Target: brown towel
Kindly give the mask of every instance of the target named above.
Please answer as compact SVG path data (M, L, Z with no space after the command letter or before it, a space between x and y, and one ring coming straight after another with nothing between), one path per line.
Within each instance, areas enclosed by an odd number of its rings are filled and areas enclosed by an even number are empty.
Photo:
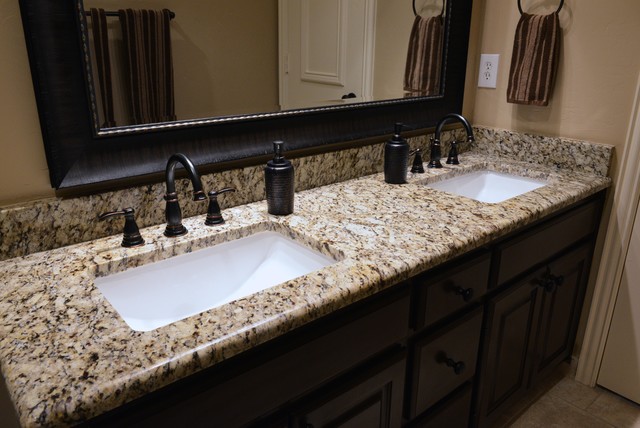
M115 127L112 85L111 64L109 51L106 15L104 9L91 8L90 11L94 49L98 74L98 80L100 93L100 102L104 118L103 127Z
M119 11L119 17L122 28L126 54L128 58L129 78L131 93L131 104L135 123L139 124L146 123L172 121L176 119L175 113L172 56L170 33L170 11L166 9L160 11L152 10L137 10L127 9Z
M420 95L435 95L440 94L441 68L442 62L442 48L444 21L442 15L426 18L416 15L410 36L404 80L404 90L409 92L409 96Z
M559 57L561 38L561 31L558 14L554 13L547 15L532 15L523 13L517 25L507 91L507 101L511 103L546 106L552 93Z

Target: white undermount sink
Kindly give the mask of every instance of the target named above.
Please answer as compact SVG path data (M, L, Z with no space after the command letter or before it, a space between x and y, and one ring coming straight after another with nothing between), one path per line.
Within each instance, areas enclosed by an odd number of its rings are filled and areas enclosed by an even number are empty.
M481 202L492 203L498 203L503 201L542 187L547 184L545 181L487 170L482 170L455 177L427 185L429 187L458 195L467 197Z
M266 231L203 249L103 277L96 278L95 284L128 325L135 331L149 331L255 293L320 269L337 262L331 258L308 248L278 233Z

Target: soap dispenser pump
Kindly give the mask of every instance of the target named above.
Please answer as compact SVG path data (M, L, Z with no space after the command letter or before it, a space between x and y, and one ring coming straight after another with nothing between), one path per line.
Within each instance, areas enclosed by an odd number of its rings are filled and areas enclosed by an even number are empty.
M397 184L401 184L406 183L409 153L409 145L405 139L401 137L400 133L404 125L401 123L396 123L393 137L385 144L384 165L384 175L386 183Z
M268 209L268 213L275 215L287 215L293 213L294 205L294 168L290 161L284 158L282 153L284 142L280 141L274 141L273 145L275 154L273 159L268 162L264 169L267 201Z

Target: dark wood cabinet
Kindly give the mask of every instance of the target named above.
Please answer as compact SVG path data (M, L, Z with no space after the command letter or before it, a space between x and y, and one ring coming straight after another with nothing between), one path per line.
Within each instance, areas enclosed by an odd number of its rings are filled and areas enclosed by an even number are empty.
M485 338L486 349L482 373L480 377L479 426L489 426L494 421L527 390L534 386L541 377L571 355L587 282L593 246L592 242L588 242L558 257L553 259L487 303L487 334Z
M292 416L292 428L320 428L324 427L357 428L363 427L378 428L386 428L399 427L402 422L402 413L406 358L404 354L397 354L392 358L386 358L381 363L367 369L364 373L354 376L350 380L340 381L328 390L323 392L312 403L304 405L301 410Z
M529 381L527 367L528 356L531 354L534 341L535 331L538 321L536 310L541 291L533 282L535 278L526 278L487 303L487 329L485 339L486 348L484 362L484 367L480 376L481 383L479 409L482 416L481 425L487 425L507 406L519 398L526 389Z
M542 274L538 285L545 290L541 294L541 310L539 326L535 341L534 353L533 383L537 377L543 376L560 362L571 356L589 274L592 251L591 245L586 244L549 264Z

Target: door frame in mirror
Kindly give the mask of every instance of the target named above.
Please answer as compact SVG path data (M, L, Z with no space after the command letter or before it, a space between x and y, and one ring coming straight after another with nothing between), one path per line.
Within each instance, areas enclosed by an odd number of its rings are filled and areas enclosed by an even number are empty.
M65 194L87 193L89 189L119 187L124 180L129 184L145 184L157 181L170 155L177 152L186 153L196 165L209 167L222 164L253 165L261 161L272 149L272 140L285 140L288 150L335 150L352 142L391 134L394 122L403 122L413 129L432 128L440 117L451 112L461 113L463 98L472 0L448 0L449 27L446 41L447 57L444 73L444 95L436 98L413 98L349 106L349 108L317 108L279 113L229 117L218 120L196 120L154 127L148 126L102 135L96 133L85 64L84 41L78 37L82 7L77 0L19 0L39 116L52 187L66 190Z

